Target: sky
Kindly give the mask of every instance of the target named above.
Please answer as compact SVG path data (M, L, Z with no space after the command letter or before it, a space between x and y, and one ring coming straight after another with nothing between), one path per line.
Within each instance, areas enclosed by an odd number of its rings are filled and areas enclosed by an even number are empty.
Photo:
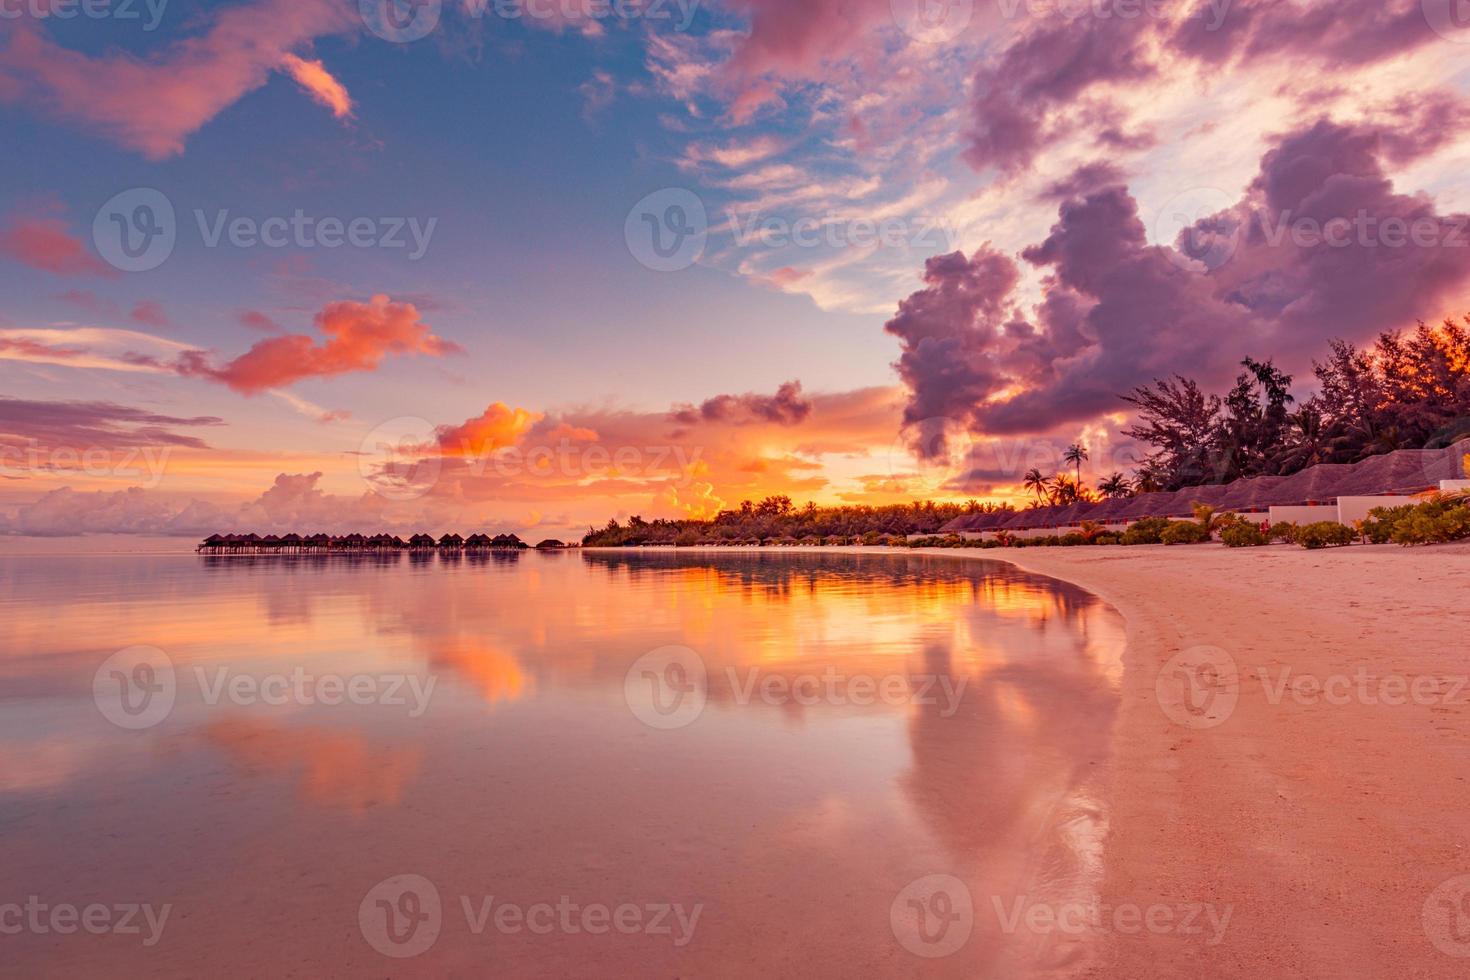
M1121 393L1176 371L1223 389L1247 356L1273 359L1304 382L1328 343L1463 315L1470 268L1469 5L1458 0L595 0L0 0L0 534L491 530L568 537L615 517L702 517L772 493L825 504L1020 498L1026 469L1058 470L1067 444L1089 447L1088 481L1137 463Z

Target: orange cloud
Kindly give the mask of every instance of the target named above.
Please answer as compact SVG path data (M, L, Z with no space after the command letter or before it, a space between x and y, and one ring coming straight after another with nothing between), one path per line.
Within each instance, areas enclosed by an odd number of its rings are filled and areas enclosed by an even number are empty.
M352 116L353 103L346 88L328 72L321 61L309 61L288 53L284 56L283 67L312 99L329 108L335 117L340 119Z
M219 381L240 392L249 395L290 385L307 378L375 370L388 355L423 354L436 357L462 351L457 345L438 337L421 321L416 307L410 303L394 303L385 295L375 295L369 303L342 301L328 305L313 319L316 325L329 339L319 346L314 338L304 335L285 335L260 341L244 354L219 368L211 366L204 351L189 351L180 357L177 367L181 374Z
M31 217L14 219L0 235L0 252L27 266L61 276L114 276L116 272L90 253L80 239L72 235L60 219Z
M480 416L470 419L459 425L440 427L436 434L437 449L442 455L467 457L482 456L496 450L516 445L530 428L543 419L544 415L496 402L488 407Z

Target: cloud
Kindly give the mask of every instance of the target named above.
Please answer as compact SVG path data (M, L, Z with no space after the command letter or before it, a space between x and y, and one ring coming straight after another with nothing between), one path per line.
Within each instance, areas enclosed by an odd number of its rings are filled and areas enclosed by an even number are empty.
M0 328L0 360L6 359L76 368L148 373L167 373L173 371L169 361L189 350L185 344L137 331L89 327L64 328Z
M284 328L272 318L263 312L252 310L244 310L239 312L238 319L241 324L251 329L267 333L284 333Z
M317 328L328 337L324 344L307 335L285 335L258 341L250 350L220 367L213 366L204 351L186 351L177 362L178 373L220 382L243 394L251 395L290 385L309 378L376 370L385 357L418 354L438 357L460 352L461 348L434 335L420 319L419 311L412 303L395 303L384 295L375 295L369 303L343 301L330 304L313 318Z
M789 426L800 424L808 418L813 404L803 396L800 381L791 381L782 384L774 395L767 396L751 393L740 395L719 395L706 400L697 408L691 405L676 407L670 416L682 425L694 425L703 422L735 424L766 423Z
M71 234L62 220L48 217L16 217L0 234L0 253L5 255L29 267L60 276L84 276L109 277L118 274L90 252L80 239Z
M433 449L447 456L478 456L516 445L536 423L543 419L544 415L496 402L488 407L481 415L457 425L443 426L437 430Z
M143 300L136 303L129 314L130 319L144 325L160 328L166 328L172 323L159 302L148 300Z
M203 34L177 41L145 57L113 48L95 55L58 46L33 21L11 21L6 29L8 41L0 50L0 101L12 102L92 130L153 160L180 154L188 137L246 94L264 85L292 50L321 36L357 30L350 5L333 0L261 0L225 8L214 16Z
M1013 265L1007 257L983 250L968 261L960 254L930 261L925 288L906 299L886 328L904 342L898 369L910 391L906 422L943 415L989 435L1041 431L1122 410L1118 396L1138 385L1179 371L1213 385L1229 380L1243 357L1274 358L1288 370L1304 370L1332 336L1358 341L1453 312L1456 292L1470 279L1470 216L1439 214L1428 197L1398 194L1382 169L1381 156L1405 152L1394 130L1322 120L1283 137L1262 157L1258 174L1239 203L1187 226L1174 246L1148 244L1148 226L1127 187L1096 188L1064 202L1047 239L1023 251L1022 259L1046 273L1034 323L1017 310Z
M1313 3L1276 0L1232 0L1156 6L1133 16L1091 16L1089 10L1067 15L1061 7L1012 22L1015 35L976 71L972 85L970 144L964 158L977 169L995 168L1010 176L1029 168L1043 149L1085 135L1101 148L1138 149L1152 144L1152 134L1124 129L1129 101L1167 98L1167 90L1194 76L1217 79L1230 69L1286 68L1291 79L1282 89L1306 105L1312 101L1303 79L1332 78L1332 72L1368 66L1406 55L1441 40L1429 26L1421 0L1347 0Z
M353 104L347 89L328 72L321 61L309 61L288 53L283 58L282 64L285 70L306 92L313 100L329 108L337 119L350 118L353 114Z
M110 450L152 446L171 446L200 449L209 448L199 437L171 431L180 427L207 427L224 425L223 419L211 416L182 417L163 414L101 401L41 401L0 396L0 447L37 443L48 449L64 448L75 450L97 449Z

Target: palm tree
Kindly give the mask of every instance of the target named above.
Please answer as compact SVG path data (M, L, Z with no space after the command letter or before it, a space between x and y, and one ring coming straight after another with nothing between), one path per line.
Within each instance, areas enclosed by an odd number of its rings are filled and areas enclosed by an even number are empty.
M1131 496L1135 490L1129 480L1120 473L1114 473L1100 483L1098 489L1106 498L1123 498Z
M1038 468L1031 468L1024 476L1024 486L1035 493L1039 502L1047 491L1047 481Z
M1196 520L1208 536L1212 536L1217 532L1239 520L1238 516L1232 512L1220 512L1212 505L1197 502L1192 504L1192 510Z
M1052 505L1059 505L1075 503L1081 499L1080 485L1074 482L1066 474L1060 474L1049 483L1048 494Z
M1073 444L1064 452L1064 460L1069 463L1075 464L1076 470L1076 484L1079 490L1082 484L1080 472L1081 464L1090 459L1087 449L1079 444Z

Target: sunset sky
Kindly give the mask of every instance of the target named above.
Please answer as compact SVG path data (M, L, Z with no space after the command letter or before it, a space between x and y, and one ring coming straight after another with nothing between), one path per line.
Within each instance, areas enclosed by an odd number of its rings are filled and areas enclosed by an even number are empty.
M475 0L244 0L240 2L0 0L0 533L413 530L572 535L614 516L703 516L773 492L822 503L894 503L921 497L1011 499L1029 467L1056 470L1066 444L1084 441L1098 473L1131 468L1121 392L1177 371L1223 388L1245 355L1274 359L1304 383L1330 337L1354 340L1469 311L1470 18L1455 18L1459 0L770 0Z

